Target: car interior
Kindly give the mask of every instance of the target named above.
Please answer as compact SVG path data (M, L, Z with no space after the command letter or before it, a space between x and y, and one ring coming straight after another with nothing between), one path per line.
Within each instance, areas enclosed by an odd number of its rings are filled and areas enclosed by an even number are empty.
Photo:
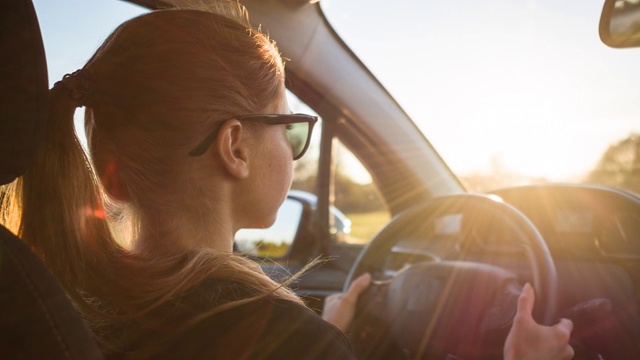
M535 319L547 326L566 316L576 325L571 340L577 359L640 359L640 196L630 191L597 185L550 184L510 187L483 194L470 194L405 111L333 29L316 0L243 0L253 24L267 30L286 59L287 90L298 100L322 118L312 194L296 190L288 199L301 205L288 247L276 256L245 253L262 264L264 271L280 281L318 257L328 260L303 275L292 287L318 313L326 296L345 290L359 274L372 273L374 281L359 303L357 316L350 333L358 358L385 358L384 348L393 344L411 359L501 359L503 342L511 325L519 293L527 281L536 289ZM0 358L47 359L102 359L103 355L65 293L43 264L17 236L0 226ZM31 0L7 0L0 16L0 48L3 54L0 67L2 93L0 119L0 183L9 184L27 171L47 122L48 67L37 12ZM348 238L347 218L337 209L334 157L338 145L353 153L372 178L388 216L363 243L336 240L339 235ZM640 47L638 32L618 32L616 0L605 0L599 30L603 42L610 47ZM175 7L206 8L207 1L171 0L125 0L147 11ZM621 13L624 18L640 18L637 8Z

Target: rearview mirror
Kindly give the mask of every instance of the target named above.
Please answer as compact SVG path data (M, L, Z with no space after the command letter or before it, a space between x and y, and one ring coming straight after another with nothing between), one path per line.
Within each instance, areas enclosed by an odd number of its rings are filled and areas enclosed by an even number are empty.
M640 47L640 0L606 0L604 5L599 27L599 32L601 40L608 46L616 48Z

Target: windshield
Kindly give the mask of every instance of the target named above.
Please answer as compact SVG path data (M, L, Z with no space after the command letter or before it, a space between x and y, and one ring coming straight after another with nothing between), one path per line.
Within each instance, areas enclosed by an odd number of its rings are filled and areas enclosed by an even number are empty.
M640 178L632 182L628 179L640 165L640 142L635 134L640 132L640 88L637 81L640 77L640 49L615 50L607 47L598 38L598 26L603 0L509 0L405 1L398 3L359 0L343 1L322 0L321 4L325 15L338 33L403 107L460 179L473 191L486 191L507 186L551 182L592 182L618 186L639 192Z

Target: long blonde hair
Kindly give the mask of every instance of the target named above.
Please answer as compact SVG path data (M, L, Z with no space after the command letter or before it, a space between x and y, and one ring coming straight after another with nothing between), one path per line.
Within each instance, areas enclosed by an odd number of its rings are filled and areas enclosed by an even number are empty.
M50 92L50 112L45 141L32 168L4 191L2 198L2 222L13 230L42 258L80 309L105 348L120 350L133 339L115 339L107 331L116 324L131 321L153 327L153 320L148 315L163 304L207 279L225 279L236 281L253 290L254 296L224 304L186 321L185 327L203 317L269 294L301 303L297 296L265 275L257 264L241 256L204 249L196 249L159 258L131 251L122 240L136 235L136 219L144 209L172 206L194 196L195 190L185 156L217 120L265 109L283 90L284 66L275 46L265 35L223 15L194 10L164 10L143 15L124 23L115 30L81 70L57 83ZM77 106L86 106L85 124L91 163L79 142L74 130L73 116ZM186 203L186 216L206 216L196 203L191 210Z

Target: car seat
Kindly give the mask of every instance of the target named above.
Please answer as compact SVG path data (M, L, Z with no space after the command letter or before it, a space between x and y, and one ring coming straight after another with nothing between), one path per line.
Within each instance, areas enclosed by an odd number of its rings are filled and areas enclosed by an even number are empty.
M86 326L60 286L38 257L20 240L20 239L0 225L0 359L104 359ZM47 116L48 90L47 70L44 49L36 14L31 0L4 0L0 15L0 105L0 184L10 183L26 171L35 153L42 134Z

